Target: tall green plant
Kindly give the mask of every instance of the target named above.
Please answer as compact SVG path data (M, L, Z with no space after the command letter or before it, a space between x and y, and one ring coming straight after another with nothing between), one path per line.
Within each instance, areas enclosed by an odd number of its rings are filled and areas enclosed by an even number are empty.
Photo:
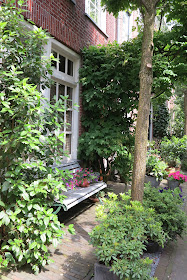
M127 150L131 149L132 144L129 145L132 139L129 128L132 126L132 119L128 113L132 112L136 107L138 97L137 93L139 81L133 78L132 64L133 66L135 64L134 71L134 76L137 76L139 65L133 62L137 60L136 56L139 51L138 43L137 45L135 41L133 52L127 50L131 47L131 43L121 46L115 43L104 46L91 46L87 49L83 50L84 65L80 71L81 82L83 86L82 99L84 110L84 114L82 120L82 124L84 128L85 132L81 135L79 145L79 152L81 159L82 159L96 168L101 167L103 173L108 173L108 169L110 165L110 160L119 149L121 145L125 146ZM105 170L103 163L103 157L108 161L107 170Z
M62 182L61 177L66 175L62 172L54 171L50 166L59 159L59 151L61 150L60 156L63 156L62 146L64 141L64 136L60 133L60 129L63 124L63 114L65 107L62 98L53 106L47 102L42 95L37 89L37 84L40 80L41 75L43 79L42 85L46 87L49 83L47 76L50 71L50 61L43 60L39 54L43 53L42 45L46 43L47 37L44 31L35 27L28 33L23 24L24 20L21 14L22 10L15 7L12 0L0 8L0 40L1 44L0 49L0 56L2 59L2 63L0 67L0 110L1 114L0 123L0 242L1 249L0 254L0 267L6 267L10 265L21 266L27 263L31 265L32 269L37 273L40 267L49 262L48 258L49 256L47 245L53 244L55 246L61 241L61 237L64 233L61 227L64 227L58 221L57 216L53 214L52 206L55 198L62 202L64 197L60 194L62 189L65 190L65 186ZM73 232L71 226L69 231Z

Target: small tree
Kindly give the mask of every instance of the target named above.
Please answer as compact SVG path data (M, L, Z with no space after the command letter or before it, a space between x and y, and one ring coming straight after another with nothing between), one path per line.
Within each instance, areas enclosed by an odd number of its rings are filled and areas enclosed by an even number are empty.
M59 199L62 203L64 197L60 195L61 190L65 188L62 182L62 175L58 171L54 172L50 166L59 158L59 149L63 153L61 146L64 141L63 134L60 134L60 128L63 123L63 112L66 110L62 98L53 106L47 102L42 95L37 89L37 84L44 86L50 85L47 76L51 71L50 66L51 62L41 58L44 52L43 46L47 41L48 37L42 29L34 27L29 32L25 27L21 9L15 7L12 0L0 8L0 36L1 48L0 57L2 61L0 68L0 110L1 114L0 125L0 240L1 249L0 256L0 267L6 267L10 264L21 266L27 263L31 265L32 269L37 273L40 267L48 263L49 252L46 246L52 243L55 246L60 242L63 231L56 215L54 215L52 207L55 198ZM40 83L40 77L44 79Z

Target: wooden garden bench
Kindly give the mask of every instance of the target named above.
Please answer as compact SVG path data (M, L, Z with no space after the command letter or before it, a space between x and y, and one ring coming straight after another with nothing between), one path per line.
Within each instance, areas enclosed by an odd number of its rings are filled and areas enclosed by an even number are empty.
M80 187L76 187L73 189L70 188L63 192L62 194L66 196L62 204L56 200L54 206L57 206L57 208L55 212L54 211L55 214L59 212L62 206L64 210L67 211L72 207L76 205L84 200L97 193L101 190L107 187L107 185L105 182L102 181L96 182L89 184L91 185L85 188ZM76 161L68 163L61 165L63 166L58 167L59 169L68 170L74 172L81 168L78 162Z

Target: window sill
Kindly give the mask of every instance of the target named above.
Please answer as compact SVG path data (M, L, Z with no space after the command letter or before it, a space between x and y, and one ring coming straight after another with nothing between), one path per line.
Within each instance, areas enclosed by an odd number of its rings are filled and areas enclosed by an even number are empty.
M86 13L85 12L85 16L97 27L98 30L99 28L100 33L101 31L103 35L107 38L109 38L109 36L105 33L107 32L103 31L99 25Z

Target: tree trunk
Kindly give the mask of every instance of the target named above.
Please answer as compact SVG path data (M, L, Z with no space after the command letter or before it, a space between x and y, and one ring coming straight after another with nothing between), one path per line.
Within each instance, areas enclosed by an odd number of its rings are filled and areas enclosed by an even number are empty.
M142 50L141 67L139 75L140 79L140 88L139 99L138 114L136 126L135 145L134 163L133 168L132 189L131 194L132 200L143 201L144 182L146 167L147 142L148 136L148 129L150 108L150 104L151 94L153 79L152 68L153 46L153 39L155 16L156 12L156 8L152 8L151 11L149 8L149 11L145 10L144 17L144 25L142 46Z
M184 90L184 110L185 124L184 131L184 135L187 135L187 86Z

